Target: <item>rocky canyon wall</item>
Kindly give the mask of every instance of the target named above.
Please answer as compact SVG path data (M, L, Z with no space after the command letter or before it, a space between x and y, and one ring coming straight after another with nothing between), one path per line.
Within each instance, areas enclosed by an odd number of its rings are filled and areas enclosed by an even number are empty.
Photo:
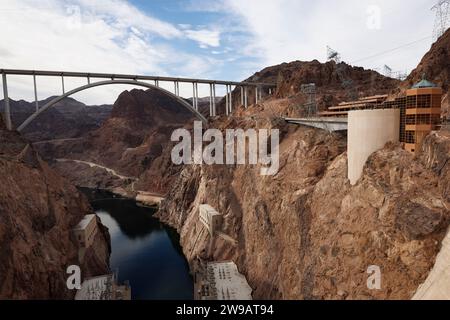
M446 170L441 167L450 157L448 149L449 137L441 134L430 137L420 158L415 158L398 145L390 144L370 157L366 164L362 177L355 186L350 186L347 176L346 137L270 121L270 114L278 101L267 101L258 107L257 121L251 120L252 111L240 111L239 120L225 120L212 126L222 128L248 128L256 126L262 128L280 128L282 138L280 148L280 170L275 176L261 177L258 166L186 166L172 187L158 214L161 219L179 230L185 256L192 262L198 257L205 260L234 260L245 275L254 291L252 296L257 299L409 299L426 277L440 248L450 217ZM210 204L225 216L222 232L238 241L236 246L220 237L210 238L198 218L198 206L204 203ZM382 274L382 290L371 290L367 288L368 268L372 265L379 266Z
M84 196L78 192L76 188L51 169L37 154L28 142L18 134L0 128L0 299L73 299L75 292L67 289L66 282L67 277L66 270L69 265L78 265L78 247L71 231L85 215L93 212ZM95 246L86 252L85 261L81 268L83 277L107 273L109 269L109 260L110 248L108 230L100 224L100 230L95 241Z

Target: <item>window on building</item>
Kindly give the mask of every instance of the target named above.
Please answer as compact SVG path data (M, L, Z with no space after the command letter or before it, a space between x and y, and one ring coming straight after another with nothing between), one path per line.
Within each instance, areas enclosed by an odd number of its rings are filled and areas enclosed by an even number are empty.
M415 132L413 131L406 131L405 134L405 143L415 143Z
M421 95L417 96L417 108L430 108L431 106L431 95Z

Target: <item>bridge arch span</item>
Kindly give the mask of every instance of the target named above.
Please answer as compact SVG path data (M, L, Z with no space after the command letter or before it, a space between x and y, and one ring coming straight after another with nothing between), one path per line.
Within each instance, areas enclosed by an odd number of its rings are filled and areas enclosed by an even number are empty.
M169 91L162 88L145 82L134 80L118 79L114 80L101 81L89 84L79 87L67 92L62 95L51 100L30 116L16 129L20 132L24 129L34 120L41 114L62 100L76 93L95 87L116 84L125 84L148 88L158 90L174 98L179 102L187 109L191 112L200 120L205 124L209 121L198 111L194 108L187 102L185 100Z

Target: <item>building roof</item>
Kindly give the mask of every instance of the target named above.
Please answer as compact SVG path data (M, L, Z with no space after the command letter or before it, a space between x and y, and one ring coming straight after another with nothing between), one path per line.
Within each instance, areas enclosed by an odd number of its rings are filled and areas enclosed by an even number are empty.
M84 230L89 224L96 216L95 214L87 214L89 215L85 215L84 217L74 229L75 230Z
M422 79L421 81L412 86L412 89L423 88L432 88L437 87L437 85L425 79Z
M89 278L84 280L81 286L81 289L76 292L75 300L110 300L112 296L112 288L114 280L112 273L107 275L105 275Z
M213 294L217 300L252 300L252 289L248 284L245 276L239 273L237 266L234 262L230 261L231 262L211 262L207 264L207 269L209 280L213 288Z
M200 211L204 211L208 213L209 215L213 216L218 215L222 215L212 207L210 205L206 204L202 204L199 206L200 210Z

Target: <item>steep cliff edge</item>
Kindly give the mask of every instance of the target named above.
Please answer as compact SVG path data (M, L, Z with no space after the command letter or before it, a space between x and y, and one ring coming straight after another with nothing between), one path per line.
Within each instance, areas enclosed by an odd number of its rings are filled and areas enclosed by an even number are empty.
M252 296L257 299L410 299L432 267L450 218L446 179L446 170L438 170L442 165L431 165L448 161L450 155L445 146L450 138L441 133L437 134L442 142L433 141L425 145L421 158L416 158L396 145L389 145L372 155L366 164L362 178L354 187L348 183L345 137L316 130L282 124L270 120L273 107L278 101L262 102L258 107L239 112L239 118L213 123L212 127L227 128L274 127L280 128L282 135L280 150L280 171L275 176L262 177L257 166L187 166L173 185L158 214L160 218L178 229L185 256L192 262L197 256L206 260L234 260L245 275L254 291ZM223 232L238 241L237 247L220 237L210 238L198 218L198 206L207 202L224 215ZM382 273L382 290L369 290L366 284L368 277L367 270L370 265L378 265Z
M72 299L76 293L67 289L66 282L68 276L65 271L69 265L78 265L78 248L71 229L77 225L84 215L92 212L87 200L70 184L51 169L40 158L28 142L17 133L4 130L0 125L0 174L2 181L0 188L0 299ZM86 252L85 263L81 267L83 277L108 273L110 248L108 230L100 224L100 230L95 240L95 246Z

